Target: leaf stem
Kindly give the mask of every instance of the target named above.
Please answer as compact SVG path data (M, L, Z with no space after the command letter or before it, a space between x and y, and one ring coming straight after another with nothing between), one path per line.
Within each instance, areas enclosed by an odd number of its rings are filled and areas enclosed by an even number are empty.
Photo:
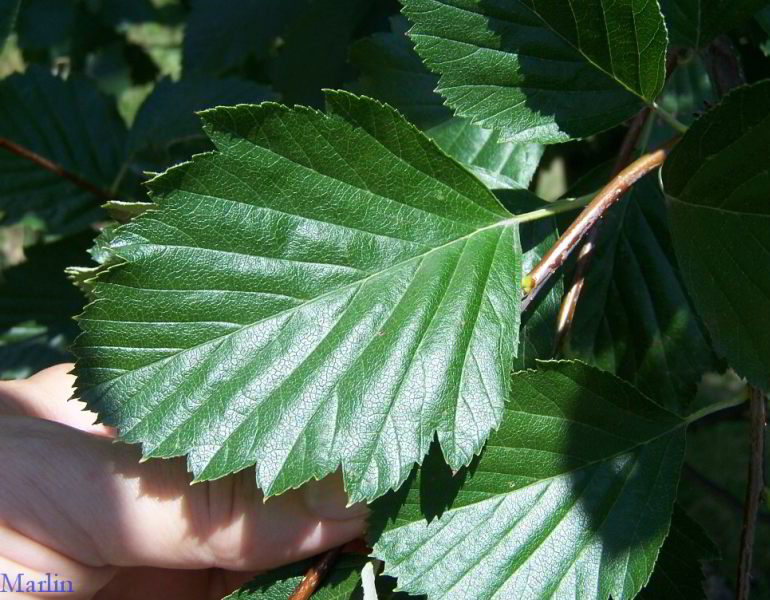
M310 567L303 579L288 598L287 600L308 600L316 590L336 560L342 548L341 546L332 549L328 551L320 557L318 561Z
M557 331L554 347L554 354L559 354L568 336L588 271L590 267L601 227L601 222L597 222L591 229L587 239L583 244L578 255L575 271L570 289L564 294L557 319ZM621 145L612 173L614 179L631 161L635 148L639 145L640 153L646 153L655 118L651 106L645 106L631 122ZM671 75L683 61L683 52L675 48L669 52L666 62L666 82L670 79Z
M546 282L562 265L580 241L604 215L607 210L621 198L635 182L648 173L661 166L669 153L670 145L642 156L620 172L600 191L577 218L530 272L521 280L525 298L533 298Z
M751 585L751 572L755 532L764 484L764 470L763 466L764 452L764 439L767 416L767 405L763 392L757 388L749 385L748 389L750 416L750 455L748 471L748 480L746 493L738 570L737 600L749 600Z
M574 210L587 206L593 198L595 194L591 194L575 198L568 198L552 202L549 206L519 215L512 219L519 223L529 222L550 217L562 213Z
M0 138L0 148L3 148L14 154L32 162L38 166L60 177L69 181L78 187L92 194L98 198L105 201L112 199L112 195L108 192L96 186L77 175L68 171L61 166L5 138Z
M746 399L742 393L734 397L722 401L713 403L706 406L699 410L692 413L686 417L686 421L690 424L695 422L717 412L738 406L739 406L746 402Z
M554 344L555 354L560 353L567 337L574 317L577 306L593 256L601 228L601 221L599 221L591 229L579 252L571 286L563 297L557 320L557 326L556 339ZM632 121L624 138L612 172L612 178L616 177L630 162L635 148L650 114L650 109L646 107L638 113Z
M680 121L673 115L660 107L656 102L651 105L652 110L665 122L669 125L676 131L681 134L688 132L688 127Z

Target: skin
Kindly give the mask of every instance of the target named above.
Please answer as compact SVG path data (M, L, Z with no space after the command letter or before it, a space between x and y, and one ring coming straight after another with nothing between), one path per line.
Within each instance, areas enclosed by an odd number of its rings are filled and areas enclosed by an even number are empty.
M366 508L358 505L348 508L338 474L264 502L250 469L220 480L192 485L183 460L153 460L139 464L139 448L114 442L114 430L94 423L96 416L71 398L74 379L69 373L73 365L58 365L19 382L0 382L0 573L24 573L25 580L44 578L48 572L73 581L75 593L65 595L74 600L94 598L116 600L163 598L219 599L259 572L317 554L363 534ZM61 594L44 595L24 594L25 598L61 597Z

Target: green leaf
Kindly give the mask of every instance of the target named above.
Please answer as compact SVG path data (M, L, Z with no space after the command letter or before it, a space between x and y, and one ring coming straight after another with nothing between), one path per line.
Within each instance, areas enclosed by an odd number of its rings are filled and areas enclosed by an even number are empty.
M165 168L185 156L211 148L208 138L202 133L196 112L220 105L232 105L242 103L254 103L274 99L275 95L269 88L247 81L233 78L215 79L204 77L190 77L177 82L164 79L157 83L152 92L141 106L129 134L127 144L127 154L132 157L138 157L150 162L151 166Z
M317 106L323 106L322 88L339 88L347 76L349 46L355 30L372 5L372 0L305 0L304 4L292 17L281 36L282 42L269 66L270 79L286 104L296 103Z
M672 44L683 46L690 46L697 49L704 48L717 36L741 25L767 4L767 0L660 0L661 9L666 16L666 21L670 31Z
M519 347L512 369L519 370L536 367L536 359L549 359L553 357L554 347L554 335L563 292L563 278L558 275L551 278L549 285L541 290L532 304L523 314L519 340ZM522 273L529 273L559 238L559 232L556 218L552 217L520 224L520 240L522 251ZM496 194L505 207L514 214L522 214L546 207L549 203L528 192L521 190L500 190Z
M20 6L16 26L18 37L18 44L20 48L41 50L58 49L62 47L71 35L75 27L77 12L77 0L24 0Z
M286 600L299 584L310 567L314 564L314 560L310 559L281 568L259 576L223 600ZM361 571L369 559L364 556L345 554L337 560L313 596L313 600L363 600L361 580ZM385 577L376 577L378 600L407 600L412 597L402 593L393 592L393 580Z
M500 421L518 338L521 270L517 221L483 185L389 107L344 92L327 92L327 113L272 104L216 109L202 113L206 131L218 149L172 169L149 183L157 207L117 230L110 249L122 263L101 274L92 291L96 298L79 320L83 331L76 345L79 392L105 421L118 426L124 441L142 443L145 456L166 457L188 454L188 463L198 480L218 478L256 463L257 483L270 496L342 468L351 500L372 499L401 484L427 451L436 431L448 462L457 469L468 463Z
M309 0L244 0L225 2L218 0L194 0L184 36L183 65L186 73L202 73L214 75L230 71L242 65L247 58L252 57L260 59L265 58L289 19L294 15L300 14Z
M0 50L3 49L6 39L13 29L19 9L21 0L0 0Z
M770 154L770 79L754 85L737 89L694 124L672 152L663 169L664 188L670 199L669 214L674 244L684 280L696 306L710 333L717 351L726 357L731 366L751 383L765 390L770 390L770 298L770 176L767 159Z
M438 84L438 77L427 70L414 50L411 41L406 37L402 20L393 21L394 33L376 33L371 37L358 41L352 48L352 61L363 72L357 89L394 106L419 127L447 153L467 166L490 188L505 189L528 187L542 157L543 147L539 144L499 143L499 133L473 124L467 119L453 117L449 109L443 105L441 97L433 91Z
M87 257L86 250L94 236L90 232L69 237L52 243L40 244L25 249L26 261L3 271L0 288L0 378L25 377L43 368L72 359L67 350L77 333L77 327L71 316L81 311L84 303L83 297L69 282L64 272L65 267L74 263L84 263Z
M718 549L698 523L688 516L678 504L674 510L670 531L661 550L651 579L638 596L639 600L703 600L705 596L703 586L703 573L701 561L718 559L719 555Z
M767 36L765 40L759 45L760 49L766 57L770 57L770 5L767 6L755 15L755 20Z
M666 29L657 3L644 0L621 0L610 3L587 0L574 10L557 0L402 0L404 12L414 24L410 34L420 55L429 67L441 75L438 91L457 112L488 128L500 129L502 141L536 141L552 143L588 136L621 123L639 110L643 102L651 103L662 89L665 77Z
M477 600L496 598L587 598L623 600L633 598L647 581L668 530L684 449L684 421L656 405L625 381L578 362L545 362L536 370L513 374L511 396L500 429L492 435L479 459L454 476L434 453L405 487L374 504L370 535L374 538L385 528L374 547L374 556L385 561L385 574L397 577L399 589L412 593L427 593L429 600L448 599Z
M95 186L108 190L122 164L126 133L125 128L114 106L86 80L75 76L65 81L51 75L43 68L30 66L24 74L15 74L0 82L0 136L51 161ZM15 222L30 213L45 221L49 231L58 233L82 230L100 216L99 198L35 164L0 148L0 209L8 222Z
M588 272L580 301L577 306L564 356L581 359L613 373L634 384L644 393L669 409L682 413L690 406L703 373L716 367L708 336L698 318L685 289L676 261L667 220L665 202L655 175L650 175L640 182L604 217L591 267Z

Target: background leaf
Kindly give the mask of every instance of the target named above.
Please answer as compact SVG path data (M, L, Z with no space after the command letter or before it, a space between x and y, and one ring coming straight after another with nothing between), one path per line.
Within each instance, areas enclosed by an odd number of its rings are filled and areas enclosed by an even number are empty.
M185 72L213 75L221 74L240 66L249 56L260 57L266 56L272 44L283 28L285 21L293 11L300 11L308 0L242 0L224 3L218 0L193 0L184 40L183 64Z
M719 550L700 526L677 504L673 514L670 531L662 547L651 579L638 596L642 600L704 600L704 594L702 561L719 559Z
M88 232L50 243L41 243L25 249L26 261L3 271L0 289L0 378L13 378L26 377L43 368L73 359L68 350L79 329L71 317L82 310L84 298L68 281L64 271L70 264L84 264L87 259L86 249L93 239L93 234Z
M338 87L345 78L349 66L347 62L349 45L355 30L373 4L373 0L305 0L305 5L295 14L282 35L281 44L269 66L270 78L286 104L297 103L316 106L323 106L322 88Z
M127 144L127 155L148 161L153 168L164 168L194 153L212 148L209 140L201 130L199 119L195 112L221 105L231 105L243 103L257 103L261 101L275 99L275 94L268 88L249 81L233 78L215 79L204 77L188 77L181 81L175 82L165 79L159 81L140 108L129 134Z
M86 80L74 76L66 81L49 74L41 67L30 66L24 74L13 75L0 82L0 135L46 158L95 185L108 190L122 165L126 134L125 127L113 105ZM102 215L99 205L101 199L54 174L44 170L30 161L0 148L0 210L4 213L6 222L14 222L31 213L44 221L49 231L58 233L82 230Z
M637 386L641 391L671 410L682 413L690 406L703 373L717 368L708 337L685 290L677 264L668 227L665 202L654 174L640 182L604 217L595 253L564 351L567 357L579 358L617 375Z
M551 143L585 137L618 124L636 113L644 102L652 102L663 87L665 74L666 30L657 3L638 0L622 0L606 5L599 0L582 2L579 11L566 10L564 2L551 0L403 0L404 12L414 24L410 34L420 55L429 67L441 75L438 91L460 115L469 117L483 126L501 130L501 140Z
M767 0L660 0L661 7L666 17L672 44L700 49L705 47L719 34L730 31L749 19L758 11L767 4Z
M16 20L21 0L0 0L0 50L3 49L6 39L12 30Z
M647 581L668 530L684 449L683 421L656 405L624 381L578 362L545 362L536 370L513 374L512 393L500 429L491 436L480 458L454 477L435 453L402 489L374 503L370 535L376 542L373 555L385 561L385 573L397 577L399 589L412 593L427 593L429 600L462 599L575 597L620 600L634 597Z
M286 600L302 580L308 569L314 564L314 560L310 559L281 568L259 576L235 592L223 600ZM361 580L361 570L370 559L360 555L343 554L335 563L313 596L313 600L363 600ZM407 600L415 597L393 591L394 584L393 579L379 576L376 580L378 600Z
M352 500L372 499L399 485L424 455L437 432L447 459L456 469L467 464L499 423L518 337L520 256L517 223L488 190L389 107L345 93L328 93L328 114L271 104L217 109L204 113L206 129L217 149L154 179L150 185L157 207L117 230L109 250L122 264L104 272L92 290L96 299L79 319L83 332L77 343L79 393L129 442L142 442L145 456L169 457L185 454L198 480L218 478L256 463L257 484L271 496L342 467Z
M663 169L663 180L666 193L671 199L669 213L674 244L684 280L719 352L724 355L739 374L766 391L770 388L770 313L766 308L770 302L770 178L765 157L770 156L770 80L740 88L725 97L722 103L695 122L672 152Z
M427 70L414 50L411 41L405 36L407 25L404 19L393 19L393 33L377 33L370 37L356 42L351 51L352 61L362 72L356 89L365 94L388 103L396 108L419 127L447 153L470 168L488 187L497 189L528 188L543 154L543 146L532 143L501 143L498 132L472 124L470 120L452 116L451 111L443 105L441 97L433 91L438 86L438 77Z

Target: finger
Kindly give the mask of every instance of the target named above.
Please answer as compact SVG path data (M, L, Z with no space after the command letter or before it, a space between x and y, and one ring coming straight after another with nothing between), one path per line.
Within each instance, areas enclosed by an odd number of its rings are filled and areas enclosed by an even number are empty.
M0 382L0 414L29 416L53 421L94 434L114 437L114 429L103 425L95 424L96 416L93 412L87 410L84 403L71 399L74 389L75 377L71 373L73 367L72 363L64 363L43 370L25 380Z
M59 598L64 595L71 600L86 600L90 598L113 578L116 570L110 567L95 568L88 567L27 538L0 523L0 592L12 594L8 597L31 598ZM13 548L13 558L10 558L10 548Z
M182 598L186 600L220 600L252 579L257 574L249 572L232 572L215 569L197 571L161 569L141 567L123 569L95 596L93 600L144 600L158 597L160 589L164 598Z
M0 417L0 464L4 464L4 484L0 489L0 521L10 522L18 532L84 565L95 567L106 565L196 569L217 567L230 570L262 570L289 563L343 543L360 535L364 528L364 509L344 509L344 494L330 492L325 486L340 486L332 480L309 488L317 493L298 490L264 502L251 470L218 481L191 485L182 460L154 460L138 465L138 448L115 443L50 422L20 417Z

